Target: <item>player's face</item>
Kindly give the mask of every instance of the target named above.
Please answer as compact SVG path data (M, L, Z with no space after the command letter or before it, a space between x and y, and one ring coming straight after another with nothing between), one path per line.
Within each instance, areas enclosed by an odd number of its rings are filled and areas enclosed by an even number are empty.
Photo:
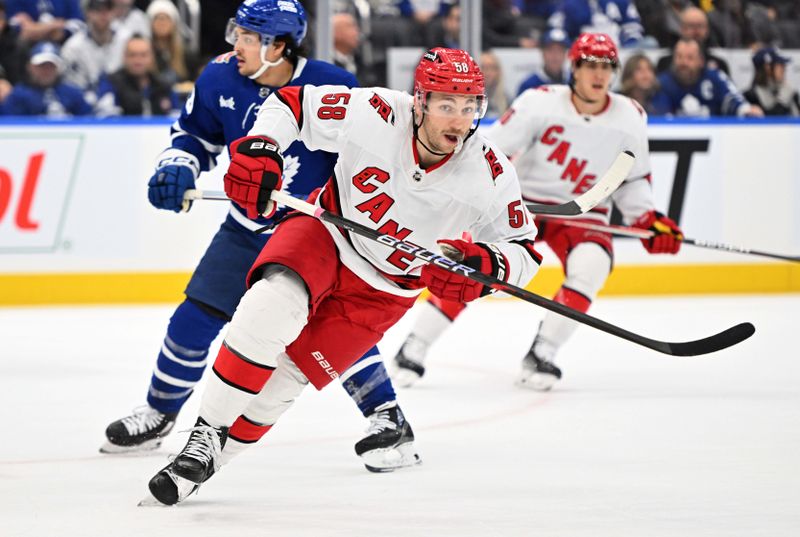
M468 134L480 105L478 98L474 96L460 95L433 92L428 95L425 109L426 113L425 118L420 129L424 138L424 142L437 152L446 153L452 152Z
M613 73L613 68L611 64L606 62L586 61L582 61L579 67L575 68L573 74L575 82L575 88L582 97L590 101L599 101L603 99L607 96Z
M235 30L236 41L235 39L234 50L236 54L238 71L242 76L248 76L256 72L262 66L261 55L261 36L257 33L253 32L237 27Z

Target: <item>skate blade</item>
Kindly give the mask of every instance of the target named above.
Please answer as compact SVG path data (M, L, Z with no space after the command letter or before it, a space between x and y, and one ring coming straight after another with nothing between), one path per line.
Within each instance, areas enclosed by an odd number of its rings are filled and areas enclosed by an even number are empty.
M140 507L173 507L163 503L156 499L152 494L148 493L148 495L138 502L137 506Z
M99 452L103 454L110 454L114 455L125 454L149 453L159 448L162 443L162 439L159 438L150 440L138 445L128 446L120 446L107 441L99 448Z
M534 372L536 373L527 374L523 373L516 383L519 387L531 390L540 391L550 391L559 379L553 375Z
M378 449L365 452L361 456L367 470L374 473L387 473L399 469L419 465L422 461L412 442L408 442L394 448Z

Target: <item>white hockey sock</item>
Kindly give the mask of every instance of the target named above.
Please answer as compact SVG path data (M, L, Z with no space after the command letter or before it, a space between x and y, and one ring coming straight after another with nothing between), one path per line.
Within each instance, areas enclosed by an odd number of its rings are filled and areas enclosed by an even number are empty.
M410 359L420 364L424 362L427 352L429 346L433 344L453 322L437 308L429 302L425 300L420 306L421 310L415 321L413 328L404 345L403 352Z

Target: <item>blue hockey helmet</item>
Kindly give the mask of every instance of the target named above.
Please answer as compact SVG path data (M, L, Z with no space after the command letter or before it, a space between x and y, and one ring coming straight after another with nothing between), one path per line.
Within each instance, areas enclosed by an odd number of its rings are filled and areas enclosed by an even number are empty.
M245 0L238 9L234 18L230 19L226 31L226 40L231 44L235 44L236 39L235 28L239 27L260 34L262 39L262 44L269 46L277 36L291 36L295 46L299 46L307 34L307 17L304 9L298 0Z

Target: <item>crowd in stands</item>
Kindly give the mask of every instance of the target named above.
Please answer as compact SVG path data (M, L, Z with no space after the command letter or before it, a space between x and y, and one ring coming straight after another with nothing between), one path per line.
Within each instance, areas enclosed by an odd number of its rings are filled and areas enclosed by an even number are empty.
M786 66L790 59L781 49L800 48L800 0L481 0L483 53L479 61L486 75L490 115L500 115L518 93L541 85L570 83L566 53L577 34L588 29L609 34L619 45L632 53L618 72L617 89L640 103L652 115L691 116L727 116L800 115L798 92L787 83ZM175 115L191 91L193 81L210 58L231 48L224 41L225 26L239 2L200 0L200 29L187 26L185 0L0 0L0 114L60 117L90 115L102 117ZM334 62L356 75L362 85L387 85L387 51L392 47L459 47L462 11L473 5L455 0L332 0L334 14L331 26L334 48ZM507 88L498 56L491 50L499 47L540 48L543 68L527 76L519 87ZM714 47L751 49L755 74L750 88L736 88L730 78L726 60L709 52ZM317 6L314 0L304 1L310 20L309 47L313 50L313 32ZM660 48L670 51L655 61L640 51Z

